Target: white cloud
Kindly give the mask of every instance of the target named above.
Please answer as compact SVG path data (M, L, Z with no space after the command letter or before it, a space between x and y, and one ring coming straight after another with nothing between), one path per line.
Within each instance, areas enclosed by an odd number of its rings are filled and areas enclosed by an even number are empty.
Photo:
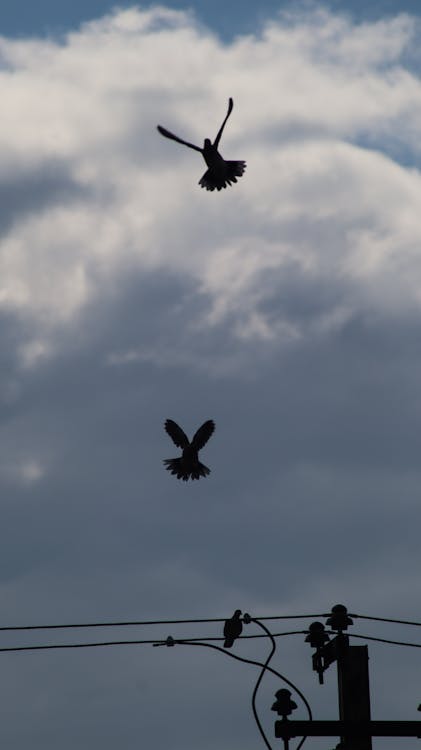
M60 198L52 187L40 207L26 209L16 196L15 218L5 227L0 248L0 307L40 321L37 341L56 325L72 319L123 275L145 271L184 275L210 303L201 325L213 325L234 314L233 334L270 340L275 336L299 337L307 333L287 309L278 317L260 309L281 291L285 270L293 264L303 284L325 282L344 290L341 299L312 322L312 332L337 324L368 304L380 310L419 306L420 175L417 169L401 166L383 152L388 138L402 145L416 163L419 153L418 131L421 118L421 82L407 63L421 36L418 22L407 15L357 26L349 19L324 11L281 15L258 36L247 36L225 45L195 23L191 15L160 7L143 11L132 7L88 24L61 40L0 40L0 55L3 65L0 81L3 110L0 133L3 180L6 187L12 177L24 188L30 170L43 186L45 171L54 160L71 186ZM224 155L248 159L248 170L240 183L222 194L208 195L196 184L205 167L194 154L160 138L154 127L158 121L196 141L215 133L224 114L228 95L234 95L235 109L222 144Z

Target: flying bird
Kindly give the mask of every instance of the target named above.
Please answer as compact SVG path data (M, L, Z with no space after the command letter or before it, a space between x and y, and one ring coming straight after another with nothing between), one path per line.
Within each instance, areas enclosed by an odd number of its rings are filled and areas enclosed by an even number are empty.
M235 640L241 635L243 627L241 619L241 610L236 610L233 616L229 619L225 621L224 628L224 635L225 639L224 644L224 648L231 648L233 645Z
M182 429L172 419L167 419L165 423L165 430L171 438L176 446L182 449L182 456L178 458L166 459L163 462L168 470L179 479L186 481L190 478L197 481L201 476L205 477L210 474L210 469L199 461L198 456L198 452L202 449L209 439L214 431L215 427L213 420L207 420L196 432L191 443Z
M242 176L246 167L246 161L226 161L221 155L218 150L219 143L226 123L233 109L233 100L230 96L227 114L221 126L213 144L209 138L205 138L203 149L182 139L172 133L158 124L157 128L161 135L184 145L201 153L208 167L207 170L199 181L199 185L209 191L219 190L237 182L237 178Z

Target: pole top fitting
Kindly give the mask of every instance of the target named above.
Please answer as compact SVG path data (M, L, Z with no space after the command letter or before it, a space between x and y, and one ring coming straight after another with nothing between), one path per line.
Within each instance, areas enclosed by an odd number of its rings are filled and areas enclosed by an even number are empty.
M326 624L331 627L331 629L341 632L347 629L349 625L353 625L353 620L348 616L347 612L347 608L341 604L337 604L332 607L331 614L329 618L327 619Z
M297 708L297 704L291 700L291 692L287 689L279 689L275 694L277 700L272 704L271 710L275 711L285 719L290 714Z
M308 642L312 648L320 648L329 640L329 636L325 631L325 626L320 622L316 621L311 623L309 627L309 632L305 639L305 642Z

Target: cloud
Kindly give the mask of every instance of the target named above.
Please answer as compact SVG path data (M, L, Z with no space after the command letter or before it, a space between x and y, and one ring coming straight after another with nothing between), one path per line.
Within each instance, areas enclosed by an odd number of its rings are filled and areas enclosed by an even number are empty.
M10 623L223 616L239 606L259 613L324 612L340 600L355 610L417 619L413 594L419 562L419 435L420 213L419 130L421 95L418 61L419 19L405 15L362 25L324 9L277 14L260 32L224 43L189 14L157 7L119 10L56 39L1 39L0 206L0 424L2 519L0 553L2 602ZM198 649L151 649L45 655L4 662L6 734L9 743L42 741L44 746L97 743L106 748L138 736L140 703L143 739L159 748L172 744L251 747L257 736L248 707L255 676ZM199 156L159 137L157 122L198 143L217 132L231 94L236 104L221 146L226 157L247 159L247 172L237 185L214 196L196 185L205 167ZM212 472L209 480L185 486L163 471L162 460L173 453L162 425L168 416L180 422L189 434L206 418L215 418L216 432L202 456ZM322 719L336 699L332 676L323 693L311 678L310 656L300 636L279 647L284 670L308 692ZM395 704L379 690L376 705L382 717L406 718L416 690L415 662L407 660L404 692ZM398 658L371 649L375 684L389 684L402 666ZM268 682L260 704L266 721L277 683ZM246 642L241 653L262 656L266 648ZM152 638L168 636L167 625L151 630ZM219 624L199 632L217 637ZM16 703L27 721L15 722ZM204 719L212 728L203 740Z
M292 268L305 287L328 280L340 291L332 309L323 310L317 328L340 324L365 307L419 308L418 257L420 175L416 168L399 164L383 150L393 141L418 158L417 132L421 110L421 85L410 63L420 31L417 19L404 15L361 26L325 10L281 14L256 36L243 37L224 45L189 14L157 7L147 10L128 8L87 24L58 40L1 40L0 53L3 65L1 84L5 115L1 124L3 176L7 201L3 203L0 306L39 321L38 337L80 314L103 294L111 294L129 274L161 273L184 276L207 302L201 322L205 330L223 320L229 321L235 337L294 340L308 333L291 311L263 313ZM197 142L216 131L224 113L228 94L234 94L236 107L224 140L224 154L247 158L249 171L238 186L218 196L205 195L195 184L205 166L193 154L159 138L154 126L159 121ZM362 144L369 133L370 147Z

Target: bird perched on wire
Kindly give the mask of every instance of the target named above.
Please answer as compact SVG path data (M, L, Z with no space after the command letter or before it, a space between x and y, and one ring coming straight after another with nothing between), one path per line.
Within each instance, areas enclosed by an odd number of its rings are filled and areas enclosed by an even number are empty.
M231 648L233 645L235 640L241 635L243 627L241 617L241 610L236 610L233 616L229 619L225 621L224 628L224 635L225 639L224 644L224 648Z
M207 170L199 181L199 185L209 191L217 190L219 191L227 186L237 182L237 178L242 176L246 167L246 161L226 161L221 155L218 150L219 143L226 123L233 109L233 100L230 96L229 100L228 111L213 144L209 138L205 138L203 149L182 139L172 133L158 124L157 128L161 135L184 145L201 153L208 167Z
M204 446L214 432L215 426L213 420L207 420L196 432L191 443L182 429L172 419L167 419L165 423L165 429L177 447L182 448L182 456L178 458L166 459L163 462L171 473L184 481L189 479L198 480L201 476L205 477L210 474L210 469L199 461L198 457L198 453Z

